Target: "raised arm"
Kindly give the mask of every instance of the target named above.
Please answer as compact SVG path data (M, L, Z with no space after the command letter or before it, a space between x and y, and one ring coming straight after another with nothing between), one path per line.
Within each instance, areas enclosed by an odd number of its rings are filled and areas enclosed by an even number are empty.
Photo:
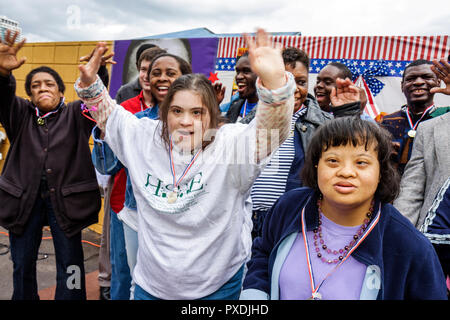
M10 30L7 30L5 36L2 40L0 44L0 74L4 76L9 76L12 70L19 68L21 65L25 63L26 59L25 57L18 59L17 56L17 52L21 49L24 44L26 40L24 39L17 44L15 42L19 33L17 31L12 35Z
M104 132L108 117L116 105L109 95L108 91L100 79L97 75L99 69L103 61L103 57L108 50L105 42L99 42L96 47L87 64L83 65L79 65L80 75L79 79L75 82L75 89L78 95L85 103L90 111L90 113L97 122L98 127Z
M286 72L281 53L281 47L272 48L268 35L264 30L258 29L255 42L246 36L249 47L249 58L252 70L258 75L257 86L259 101L256 116L256 151L255 158L257 163L269 155L287 138L290 128L290 120L292 116L294 101L295 84L291 73Z

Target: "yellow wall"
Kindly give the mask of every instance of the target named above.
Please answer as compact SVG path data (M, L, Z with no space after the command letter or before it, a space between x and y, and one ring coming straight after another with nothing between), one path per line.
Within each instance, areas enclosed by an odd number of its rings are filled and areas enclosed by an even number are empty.
M13 74L16 79L16 95L28 99L24 86L26 75L34 68L44 65L51 67L59 73L65 84L66 89L65 94L66 103L77 100L77 97L73 86L79 74L78 66L80 57L90 54L95 47L97 42L93 41L86 41L84 42L64 42L26 43L18 53L18 57L27 57L26 63L19 68L13 71ZM2 158L0 161L0 170L2 170L7 151L9 147L9 140L0 144L0 153L2 153ZM88 227L98 233L102 233L103 211L103 205L99 215L99 223ZM108 46L111 52L113 48L113 41L107 41ZM107 67L111 78L111 66ZM4 132L3 128L0 123L0 130ZM92 150L92 138L90 142Z

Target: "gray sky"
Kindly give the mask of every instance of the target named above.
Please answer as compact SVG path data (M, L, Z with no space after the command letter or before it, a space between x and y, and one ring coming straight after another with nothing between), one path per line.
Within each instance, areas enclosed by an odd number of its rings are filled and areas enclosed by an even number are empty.
M216 33L233 33L252 32L258 27L262 27L271 32L296 31L306 35L336 36L355 35L448 35L450 30L450 6L447 0L428 0L424 2L413 0L344 0L340 1L330 0L312 1L294 0L222 0L194 0L190 1L170 0L111 0L107 1L89 0L38 0L2 0L0 4L0 14L19 22L27 42L60 41L113 40L129 39L196 28L205 27Z

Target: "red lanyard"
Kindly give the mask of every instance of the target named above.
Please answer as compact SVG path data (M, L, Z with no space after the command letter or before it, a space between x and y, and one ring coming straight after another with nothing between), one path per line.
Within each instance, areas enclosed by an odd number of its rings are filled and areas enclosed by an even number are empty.
M370 233L379 221L380 217L381 205L380 203L378 211L376 216L369 226L365 233L363 235L348 252L344 258L328 273L318 286L315 286L314 277L310 255L308 242L306 232L305 211L305 207L303 208L301 213L302 231L306 255L306 259L308 267L308 273L309 275L312 294L312 300L319 300L322 298L319 290L326 279L336 271L350 256L359 246L362 242Z

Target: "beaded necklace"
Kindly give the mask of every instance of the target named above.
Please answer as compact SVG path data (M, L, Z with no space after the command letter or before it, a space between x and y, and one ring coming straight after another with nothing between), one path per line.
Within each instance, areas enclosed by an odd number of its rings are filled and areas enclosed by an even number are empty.
M314 234L313 238L314 242L315 252L317 253L317 257L323 262L329 264L335 264L343 260L351 248L355 245L357 241L364 233L368 225L373 214L373 200L369 209L363 222L363 223L353 237L349 244L342 248L334 250L328 247L325 243L322 232L322 217L323 213L321 207L321 198L317 202L319 214L319 226L313 230ZM324 255L325 251L329 255L334 255L335 257L327 259Z

